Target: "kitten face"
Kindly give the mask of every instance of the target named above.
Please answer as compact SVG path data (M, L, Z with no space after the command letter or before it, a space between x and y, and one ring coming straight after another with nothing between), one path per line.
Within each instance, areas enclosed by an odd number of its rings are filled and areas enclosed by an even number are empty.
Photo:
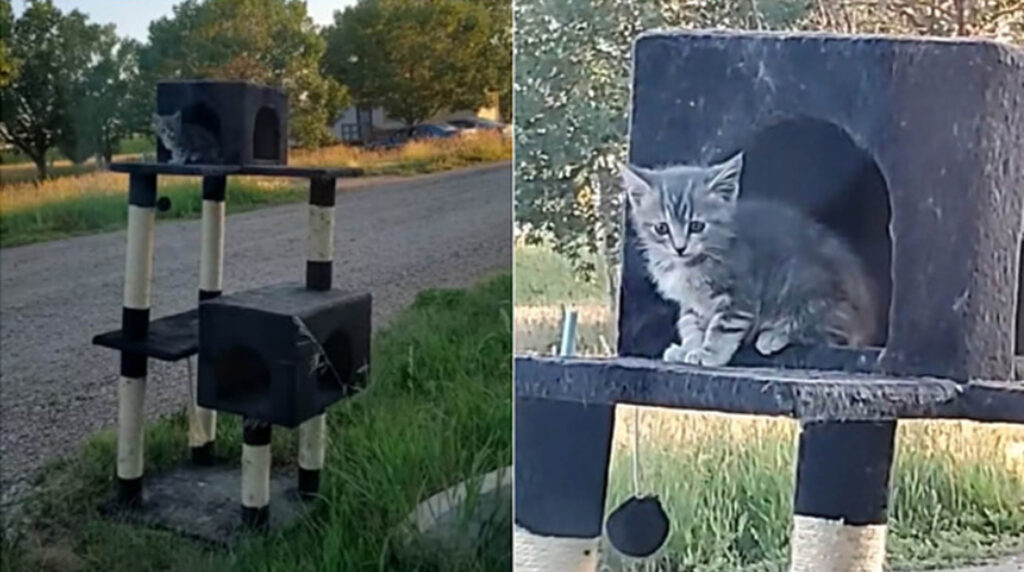
M177 143L180 137L182 120L180 110L173 115L163 116L157 114L153 114L152 121L153 130L163 143L169 150L177 146Z
M622 166L622 175L627 197L631 206L631 218L642 248L651 256L664 261L680 261L687 264L698 262L724 249L732 234L730 228L739 192L739 184L744 156L740 153L720 164L707 167L677 165L654 169L645 169L630 165Z

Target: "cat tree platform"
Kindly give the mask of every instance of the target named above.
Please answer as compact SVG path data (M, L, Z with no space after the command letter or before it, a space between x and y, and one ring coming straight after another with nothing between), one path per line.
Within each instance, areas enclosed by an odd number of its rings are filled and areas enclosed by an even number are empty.
M335 168L331 169L250 164L244 165L211 165L197 164L175 165L165 163L137 162L119 162L108 165L111 171L136 175L157 175L213 177L235 175L293 178L345 178L362 176L365 172L358 168Z

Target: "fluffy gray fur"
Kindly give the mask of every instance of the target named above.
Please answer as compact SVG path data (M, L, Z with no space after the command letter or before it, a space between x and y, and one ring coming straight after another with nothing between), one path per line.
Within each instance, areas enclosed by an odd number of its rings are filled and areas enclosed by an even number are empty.
M218 162L221 156L219 142L213 133L201 126L190 124L183 124L181 110L165 117L154 113L152 120L152 127L166 149L171 153L170 164L202 163L211 163Z
M624 184L631 207L631 220L654 283L661 296L680 305L677 328L681 343L668 346L663 359L710 366L726 365L742 344L752 342L759 353L770 356L792 343L861 346L873 343L877 332L874 292L862 262L838 235L805 215L781 203L739 198L743 157L742 152L720 164L706 167L676 165L657 169L645 169L630 165L622 167Z

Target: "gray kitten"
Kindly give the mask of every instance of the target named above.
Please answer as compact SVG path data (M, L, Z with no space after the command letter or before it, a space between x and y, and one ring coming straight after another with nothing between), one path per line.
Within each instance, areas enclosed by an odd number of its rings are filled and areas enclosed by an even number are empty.
M864 346L874 342L877 330L874 293L862 263L842 239L809 217L784 204L751 199L739 200L743 153L710 168L678 165L655 169L623 166L622 174L632 213L631 218L649 273L661 296L680 305L677 328L681 343L668 346L663 359L716 367L728 363L741 344L752 342L759 353L770 356L792 343Z
M215 163L220 161L221 154L219 142L214 134L204 127L192 124L183 124L181 110L165 117L154 113L152 120L152 127L166 149L171 153L170 164L202 163Z

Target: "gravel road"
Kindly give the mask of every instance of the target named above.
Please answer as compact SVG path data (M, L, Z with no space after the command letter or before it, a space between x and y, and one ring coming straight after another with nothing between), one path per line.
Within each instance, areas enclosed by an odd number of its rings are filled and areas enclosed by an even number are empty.
M94 334L120 327L125 247L124 231L0 250L0 490L7 499L24 489L27 479L44 461L74 452L87 436L116 422L118 353L89 344ZM375 329L425 288L466 286L484 275L511 269L511 167L508 163L445 174L356 185L339 193L336 211L335 286L373 292ZM307 206L287 205L227 217L224 284L225 293L279 282L304 280ZM152 297L153 319L183 311L195 305L198 281L199 221L176 221L157 224ZM145 415L150 418L180 409L186 403L185 362L170 364L151 360Z

